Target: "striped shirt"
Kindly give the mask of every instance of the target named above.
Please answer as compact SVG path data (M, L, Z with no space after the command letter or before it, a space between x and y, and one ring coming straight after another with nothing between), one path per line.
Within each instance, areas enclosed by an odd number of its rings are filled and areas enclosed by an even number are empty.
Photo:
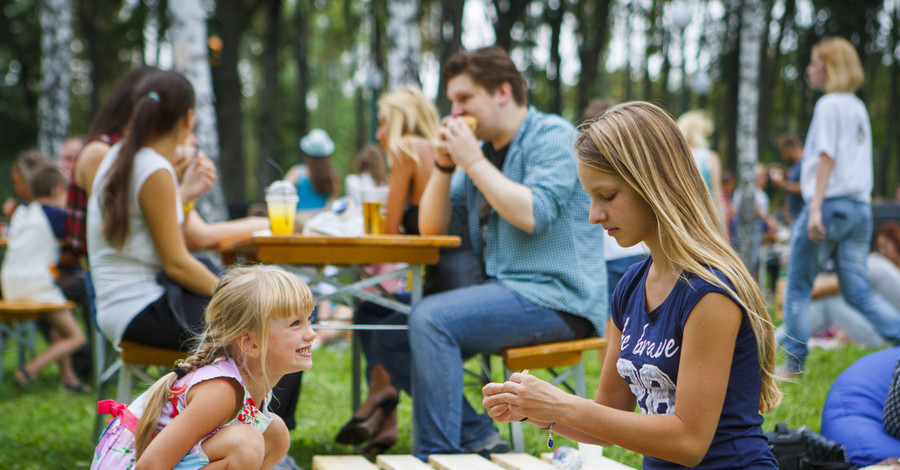
M606 279L602 230L588 222L589 197L582 189L577 178L573 144L576 136L574 127L559 116L540 113L532 107L510 144L501 171L506 177L531 189L533 202L534 230L529 234L512 225L493 211L488 216L482 240L480 216L482 196L472 180L462 171L456 173L451 182L450 197L453 210L450 229L458 229L463 221L467 223L475 254L483 259L487 276L498 280L532 302L547 308L584 317L590 320L599 334L603 334L608 313Z

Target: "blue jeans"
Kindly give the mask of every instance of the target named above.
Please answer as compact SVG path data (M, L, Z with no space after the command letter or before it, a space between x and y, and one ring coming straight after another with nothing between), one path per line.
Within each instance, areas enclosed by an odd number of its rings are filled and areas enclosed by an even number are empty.
M881 297L873 292L867 278L867 259L872 229L872 214L868 204L846 198L826 199L822 207L822 220L826 233L826 239L816 244L808 237L807 224L810 212L807 205L794 222L792 231L790 259L787 269L786 295L783 303L785 335L781 343L787 352L786 365L790 372L801 372L808 352L807 344L811 331L809 310L813 283L823 264L829 259L833 260L842 295L846 302L863 314L876 330L889 341L896 343L900 340L900 313Z
M608 305L612 305L613 295L617 284L632 265L645 259L649 255L643 254L638 255L634 255L613 259L606 259L608 295Z
M497 432L490 418L474 411L463 394L464 377L463 360L478 354L493 354L505 349L582 338L594 333L593 325L586 319L535 305L497 280L483 284L460 288L428 296L415 305L409 317L398 313L383 323L401 323L408 319L409 332L377 331L374 337L375 355L391 375L393 382L413 397L414 438L413 454L426 461L430 454L471 452L481 447Z

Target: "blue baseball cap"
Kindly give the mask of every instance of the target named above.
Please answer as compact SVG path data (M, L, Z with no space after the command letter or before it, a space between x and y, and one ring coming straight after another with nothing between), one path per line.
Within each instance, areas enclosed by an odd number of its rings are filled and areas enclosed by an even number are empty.
M334 143L325 131L321 129L313 129L305 136L300 141L299 146L303 152L312 157L317 157L321 158L330 156L334 151L335 147Z

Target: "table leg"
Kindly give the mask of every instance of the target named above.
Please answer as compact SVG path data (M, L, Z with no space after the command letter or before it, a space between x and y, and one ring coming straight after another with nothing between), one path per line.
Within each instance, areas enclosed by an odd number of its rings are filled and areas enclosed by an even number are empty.
M359 332L354 330L351 337L352 365L352 411L354 414L359 407L361 398L361 346L359 338Z

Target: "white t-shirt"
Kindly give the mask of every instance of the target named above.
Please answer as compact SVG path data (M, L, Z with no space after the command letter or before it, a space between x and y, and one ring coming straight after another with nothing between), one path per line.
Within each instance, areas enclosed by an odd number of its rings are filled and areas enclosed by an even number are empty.
M840 197L848 197L861 202L870 203L873 186L872 151L872 138L869 117L864 104L852 93L830 93L821 97L816 104L804 147L802 160L801 183L802 197L807 204L814 196L816 181L816 170L820 154L824 153L834 160L834 165L825 194L825 198Z
M40 203L32 202L28 204L22 204L17 207L10 220L7 249L0 270L0 282L2 286L4 298L8 300L25 300L55 303L64 303L66 299L61 290L55 283L51 271L51 266L56 266L59 260L60 246L55 236L49 220Z
M138 195L147 178L161 169L168 171L177 187L177 179L173 168L167 159L150 148L142 148L135 156L129 195L129 234L121 250L112 247L102 233L102 213L98 202L113 162L117 159L121 145L116 145L110 151L99 166L88 203L87 222L87 233L88 253L92 280L96 294L97 322L104 335L118 345L125 330L135 316L148 305L162 296L163 288L156 282L156 276L163 268L139 203ZM180 195L176 190L176 204L172 207L180 225L183 221Z
M621 247L617 242L615 238L611 236L604 229L603 234L604 238L603 243L605 260L612 260L639 255L649 254L649 250L643 242L641 242L631 247Z

